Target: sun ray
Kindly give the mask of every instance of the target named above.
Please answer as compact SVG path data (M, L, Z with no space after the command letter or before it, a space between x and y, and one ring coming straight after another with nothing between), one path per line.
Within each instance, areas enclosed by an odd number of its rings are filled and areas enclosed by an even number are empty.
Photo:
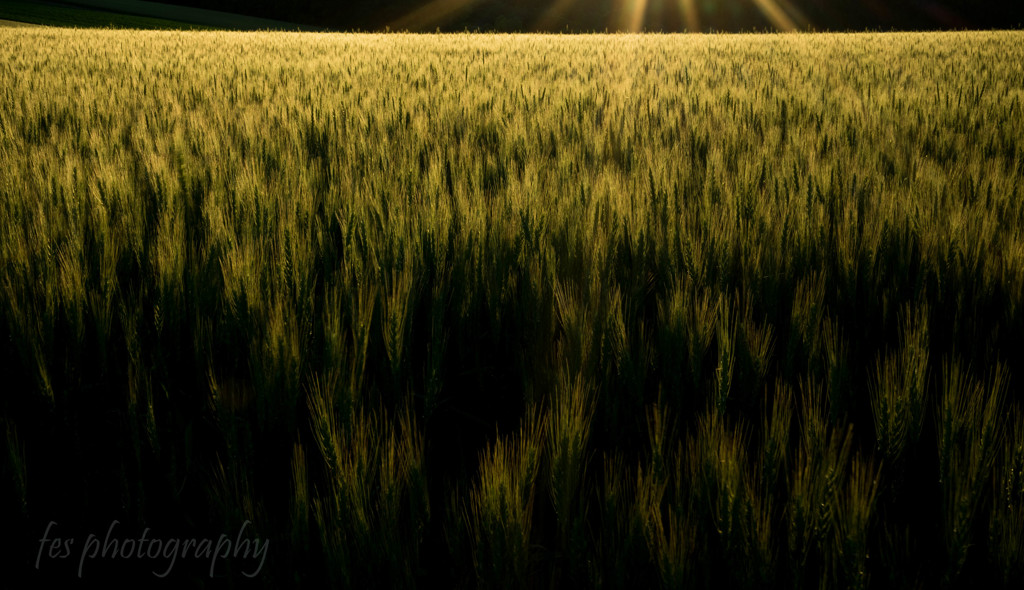
M639 32L642 30L647 7L648 0L619 0L612 25L615 30L634 32Z
M797 29L795 22L774 0L752 0L758 9L770 22L776 29L783 31L793 31Z
M390 29L400 31L404 30L415 31L420 31L446 24L452 21L460 14L473 7L479 0L434 0L417 9L398 18L390 23Z
M699 13L697 4L697 0L680 0L680 5L685 24L687 30L693 32L701 30Z
M806 29L813 24L810 21L799 8L788 0L775 0L780 7L791 18L798 29Z

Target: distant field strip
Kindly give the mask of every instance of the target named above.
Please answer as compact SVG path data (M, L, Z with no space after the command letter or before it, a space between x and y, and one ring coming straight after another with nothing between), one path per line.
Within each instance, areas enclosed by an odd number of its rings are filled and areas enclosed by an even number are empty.
M244 521L275 543L261 581L268 587L328 580L337 586L636 587L1015 587L1024 576L1024 73L1024 32L816 35L385 35L132 31L1 28L0 50L0 371L3 375L3 505L31 564L48 521L111 519L161 535L237 530Z
M18 1L0 1L0 17L25 24L35 24L39 25L90 28L169 29L206 28L200 25L178 21L99 10L93 10L63 5Z
M30 23L0 19L0 26L13 27L18 27L31 26Z
M71 0L64 2L34 2L19 0L6 0L0 3L0 17L27 23L57 26L130 28L141 29L198 29L249 30L312 30L312 28L285 22L203 9L137 0Z
M307 29L311 27L302 27L293 23L199 8L139 0L66 0L68 4L126 14L174 20L203 25L211 28L237 30L289 30Z

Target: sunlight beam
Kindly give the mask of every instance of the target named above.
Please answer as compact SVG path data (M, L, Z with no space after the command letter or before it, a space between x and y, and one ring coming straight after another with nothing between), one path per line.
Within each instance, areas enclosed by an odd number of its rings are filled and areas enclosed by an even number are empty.
M793 31L797 29L796 22L773 0L752 0L762 14L766 17L775 28L782 31Z
M638 32L642 30L646 13L647 4L647 0L619 0L613 24L613 28L620 31Z
M695 32L700 31L700 19L697 4L697 0L680 0L680 6L687 31Z
M779 6L792 20L798 29L807 29L812 24L800 9L788 0L775 0Z

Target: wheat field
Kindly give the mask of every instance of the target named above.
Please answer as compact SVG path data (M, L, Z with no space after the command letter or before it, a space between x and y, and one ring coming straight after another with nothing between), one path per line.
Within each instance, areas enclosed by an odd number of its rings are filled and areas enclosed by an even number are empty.
M116 31L0 27L0 367L3 371L4 505L26 577L75 576L77 559L32 568L47 521L80 538L117 518L125 529L169 536L252 527L272 543L257 583L285 585L531 587L1014 587L1024 577L1024 204L1024 32L729 35L404 35ZM109 562L91 573L153 581L154 565ZM171 576L178 584L208 580L205 565Z

